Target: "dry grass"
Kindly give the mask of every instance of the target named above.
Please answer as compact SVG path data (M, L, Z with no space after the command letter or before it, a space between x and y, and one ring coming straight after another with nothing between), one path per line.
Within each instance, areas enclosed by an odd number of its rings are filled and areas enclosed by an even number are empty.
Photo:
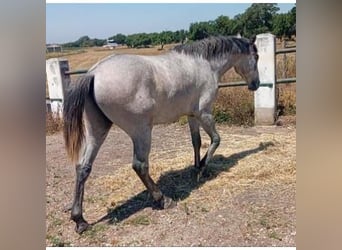
M232 127L218 124L217 129L222 138L221 144L203 177L197 183L193 177L193 155L188 127L177 124L155 127L150 157L150 172L152 177L158 184L164 193L178 201L178 206L169 210L154 210L151 197L147 194L146 189L131 167L131 153L124 154L133 147L124 132L116 128L112 129L96 160L94 170L86 185L84 205L85 218L92 223L109 214L106 220L95 224L91 230L80 236L73 232L74 223L69 221L70 213L64 214L61 209L71 199L74 182L73 170L65 161L62 146L62 135L48 136L47 153L47 237L46 242L48 246L162 246L188 246L200 243L204 246L228 245L233 246L290 246L294 246L295 218L294 195L296 179L296 131L294 127L256 127L250 128ZM202 142L201 155L206 152L210 140L202 130ZM175 233L169 235L170 230Z
M128 54L151 55L156 55L164 53L174 45L168 45L164 46L164 50L158 50L158 47L146 48L141 48L137 49L133 48L122 47L111 50L110 49L96 48L86 48L79 52L75 51L74 52L60 53L52 53L46 54L47 59L50 58L52 54L55 54L55 57L61 57L66 58L69 62L69 68L72 70L84 69L88 69L97 62L102 59L112 54Z
M53 134L57 132L62 130L63 126L63 120L61 118L53 116L52 113L46 113L46 134Z
M278 89L278 107L279 115L283 115L285 116L292 115L296 115L296 85L291 84L293 85L286 85L278 86L277 91Z
M245 87L235 87L229 88L220 89L216 100L214 106L213 111L216 121L220 123L224 123L236 125L248 126L252 126L254 123L254 108L253 99L254 94L246 89Z
M179 202L187 210L191 207L200 213L217 208L225 198L235 195L249 187L258 187L288 183L295 183L296 173L296 149L295 145L296 135L293 128L287 132L275 135L271 133L259 133L256 140L256 135L231 134L221 130L228 127L217 126L222 139L222 142L216 153L214 159L209 165L201 180L197 183L194 179L192 166L193 158L191 151L187 150L188 146L177 148L176 157L164 157L168 155L155 150L151 152L150 159L151 164L150 171L152 179L156 180L163 192ZM146 203L145 187L128 164L118 169L113 177L108 175L97 178L90 184L99 187L105 193L109 193L106 204L108 211L128 202L128 198L134 197L136 203ZM204 136L201 154L204 154L210 142L209 138ZM137 224L151 223L145 218L137 218L128 223Z
M85 49L79 49L75 50L72 50L60 52L54 52L46 53L46 59L55 58L63 57L67 56L72 55L83 53L87 52L86 51Z

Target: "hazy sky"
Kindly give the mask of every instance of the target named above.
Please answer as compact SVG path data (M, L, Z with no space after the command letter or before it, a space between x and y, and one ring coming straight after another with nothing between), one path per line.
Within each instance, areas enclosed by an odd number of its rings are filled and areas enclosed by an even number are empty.
M220 14L232 18L236 15L245 11L252 3L236 4L237 3L210 4L183 4L179 3L171 4L125 4L113 3L111 4L46 4L46 43L62 43L74 41L82 36L87 35L91 38L105 39L118 33L129 34L141 32L160 32L164 30L169 30L174 31L182 29L188 29L191 22L215 20ZM295 5L293 4L277 4L281 12L287 12Z

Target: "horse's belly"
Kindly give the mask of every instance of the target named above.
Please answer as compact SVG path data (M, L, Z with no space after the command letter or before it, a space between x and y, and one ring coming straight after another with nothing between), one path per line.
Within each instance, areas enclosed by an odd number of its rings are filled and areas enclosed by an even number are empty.
M153 116L153 123L155 124L170 123L178 121L178 120L181 116L194 114L193 113L193 111L191 107L191 102L187 102L177 101L178 102L165 103L164 105L160 105L156 108L154 113Z
M178 121L178 120L182 115L186 115L184 114L173 114L171 115L167 114L163 114L161 115L155 116L153 120L153 124L159 124L172 123Z

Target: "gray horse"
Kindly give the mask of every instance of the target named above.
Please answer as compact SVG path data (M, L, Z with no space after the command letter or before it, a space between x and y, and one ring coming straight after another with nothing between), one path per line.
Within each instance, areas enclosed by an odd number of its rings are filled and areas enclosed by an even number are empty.
M244 79L248 84L248 89L254 91L259 88L259 75L257 66L258 58L257 49L254 43L256 38L250 40L243 38L218 36L208 38L188 44L179 45L167 53L155 56L121 55L112 55L100 61L66 90L64 104L64 136L68 155L76 166L76 184L74 198L71 209L71 218L76 224L76 232L81 233L90 226L83 217L82 207L85 182L91 171L94 160L113 123L125 131L131 138L134 146L133 161L133 168L152 196L154 200L158 202L162 208L168 208L175 205L175 201L163 194L149 175L149 156L151 145L151 134L153 125L157 124L175 122L180 116L187 115L194 151L194 164L199 176L212 157L220 142L220 138L215 128L215 124L212 112L212 106L218 91L218 80L229 69L233 67ZM211 138L211 143L204 157L200 159L201 136L199 131L200 125Z

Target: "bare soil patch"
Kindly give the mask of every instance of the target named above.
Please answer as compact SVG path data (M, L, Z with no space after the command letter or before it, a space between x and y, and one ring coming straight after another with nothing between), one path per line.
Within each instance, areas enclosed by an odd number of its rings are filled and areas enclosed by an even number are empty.
M152 177L166 194L177 200L177 207L167 210L157 210L139 179L131 168L132 144L128 136L116 127L112 128L94 164L93 170L86 184L84 208L84 216L90 223L94 223L93 228L80 236L74 232L74 224L69 218L71 214L63 212L64 207L72 201L75 171L67 159L61 132L46 137L46 246L295 246L296 227L295 206L296 160L296 130L293 123L283 123L283 126L258 127L231 127L224 125L217 125L222 141L204 177L198 183L192 178L193 154L188 126L176 123L171 125L156 126L153 131L152 149L150 154L151 172ZM202 130L202 155L211 142Z

